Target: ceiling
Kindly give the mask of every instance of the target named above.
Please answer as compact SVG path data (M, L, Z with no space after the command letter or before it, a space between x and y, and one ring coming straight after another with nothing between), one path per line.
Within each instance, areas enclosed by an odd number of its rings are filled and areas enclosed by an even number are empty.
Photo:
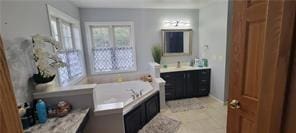
M196 9L201 7L207 4L211 0L69 0L71 1L76 5L79 7L84 8L146 8L165 9Z

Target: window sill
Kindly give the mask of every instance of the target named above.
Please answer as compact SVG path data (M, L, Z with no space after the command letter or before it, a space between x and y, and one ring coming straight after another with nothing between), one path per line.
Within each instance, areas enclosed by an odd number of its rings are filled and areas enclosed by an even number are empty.
M82 85L77 85L65 87L58 87L54 89L50 90L43 91L41 92L37 92L33 93L33 95L34 99L43 98L60 97L71 96L75 95L92 94L93 90L96 86L96 84L86 84Z
M87 78L86 74L84 73L83 72L82 76L81 76L77 78L72 79L72 80L67 83L63 85L60 85L60 87L66 87L75 85L84 79Z
M137 71L136 67L135 69L131 70L118 71L114 71L100 72L91 72L91 75L101 75L114 74L121 74L126 73L137 72Z

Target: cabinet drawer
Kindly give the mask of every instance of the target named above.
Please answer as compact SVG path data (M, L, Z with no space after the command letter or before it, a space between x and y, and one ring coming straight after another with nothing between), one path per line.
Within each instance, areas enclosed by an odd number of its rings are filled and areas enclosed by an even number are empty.
M199 79L199 84L200 86L209 85L210 84L210 80L206 79Z
M210 90L209 86L210 87L209 85L200 85L198 91L199 96L207 96L209 94Z
M210 69L204 69L206 70L201 70L197 73L200 73L198 75L199 79L209 79L210 77L210 73L211 75Z
M207 85L203 85L199 86L199 89L197 90L210 90L209 86Z
M209 76L210 74L210 69L204 69L206 70L201 70L200 69L199 74L205 76Z

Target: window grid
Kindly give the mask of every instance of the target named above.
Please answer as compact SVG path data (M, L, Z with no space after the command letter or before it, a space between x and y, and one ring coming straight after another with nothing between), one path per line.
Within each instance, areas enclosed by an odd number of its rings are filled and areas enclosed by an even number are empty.
M130 26L126 26L123 25L119 26L112 26L112 31L113 35L114 39L113 37L114 42L113 43L115 47L127 47L131 46L131 28ZM127 36L123 37L125 36L123 36L119 34L124 34L125 32ZM128 31L125 31L123 30L124 28L128 28L126 29L124 29ZM120 31L119 29L120 29L122 30ZM118 30L116 30L117 28Z
M74 34L73 31L74 33L73 25L59 18L53 17L52 16L50 21L51 23L52 36L56 39L63 43L61 51L57 51L59 57L62 61L66 63L66 66L58 69L58 77L60 86L65 86L67 85L74 80L78 79L82 77L84 72L84 67L82 63L83 60L81 50L76 49L75 43L76 44L81 44L81 43L77 41L81 41L79 35L80 37L80 32L76 29Z
M115 72L133 71L136 67L136 63L135 56L134 47L132 44L133 40L132 39L131 28L132 30L131 25L90 25L89 27L90 31L91 43L90 45L92 46L91 51L93 70L94 73ZM101 37L97 37L103 39L101 40L96 38L94 34L98 34L94 32L94 30L98 31L102 31L103 29L105 30L107 35L101 35ZM107 45L105 44L97 44L100 43L104 43L108 41Z
M64 44L63 47L64 50L70 50L75 48L73 43L72 32L72 28L71 24L66 22L62 20L60 21L61 23L61 36L63 44Z
M58 54L59 52L58 56L63 60L61 61L66 62L66 67L61 68L60 67L58 71L59 75L59 79L60 83L62 86L65 85L72 80L78 77L82 76L83 72L83 68L82 64L80 60L81 59L80 52L79 50L68 50L66 51L59 51Z
M112 42L110 41L112 41L111 37L110 33L111 35L110 28L107 26L91 26L91 30L92 46L94 48L101 48L112 47ZM95 35L95 34L100 37L97 38ZM98 30L97 32L93 30ZM95 43L96 42L98 43Z

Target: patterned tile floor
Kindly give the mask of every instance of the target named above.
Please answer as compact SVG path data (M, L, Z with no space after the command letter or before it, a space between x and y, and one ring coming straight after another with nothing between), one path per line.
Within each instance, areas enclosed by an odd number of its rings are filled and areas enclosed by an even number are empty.
M202 102L202 104L206 106L206 108L197 110L193 110L182 112L173 113L167 108L161 110L161 114L165 115L174 119L181 121L181 125L177 133L226 133L227 110L227 106L226 106L214 99L210 97L203 97L198 99Z

